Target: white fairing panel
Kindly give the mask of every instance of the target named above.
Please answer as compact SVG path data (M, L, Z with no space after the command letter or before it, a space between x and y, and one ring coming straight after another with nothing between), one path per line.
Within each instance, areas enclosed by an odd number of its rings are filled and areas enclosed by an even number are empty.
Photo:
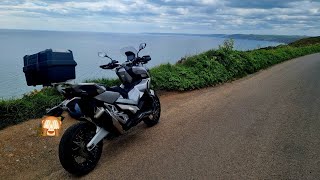
M146 78L148 79L143 79L140 83L135 86L139 91L143 92L148 88L148 84L150 80L150 78Z
M133 88L133 89L129 91L128 95L129 99L135 102L139 102L138 101L140 98L140 92L138 88L136 87Z
M128 110L135 114L139 109L137 106L129 105L124 105L118 104L119 107L123 110Z
M117 102L116 100L117 103L126 104L136 105L139 103L136 101L134 101L130 99L118 98Z
M150 80L150 78L146 78L148 79L144 79L131 90L128 93L128 99L119 98L116 102L121 103L128 104L137 105L140 99L143 95L146 89L148 89L149 84ZM124 86L122 83L120 87L123 88Z

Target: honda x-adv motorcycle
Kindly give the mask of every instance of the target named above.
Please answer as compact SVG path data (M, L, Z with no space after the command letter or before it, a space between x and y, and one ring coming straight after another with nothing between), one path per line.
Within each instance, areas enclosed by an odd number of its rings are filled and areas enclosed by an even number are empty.
M123 64L110 58L107 54L100 52L99 56L111 59L110 63L99 66L103 69L107 69L114 70L122 83L120 86L108 87L94 83L80 83L78 84L64 83L57 85L57 89L64 95L65 99L60 105L54 107L47 111L47 115L54 116L61 116L62 111L68 111L71 116L81 122L75 124L67 129L63 135L59 147L59 158L62 165L68 172L77 175L83 175L88 173L94 169L98 162L102 153L103 139L109 139L109 137L119 136L142 121L148 126L152 126L158 123L161 109L159 99L155 93L150 87L151 79L148 70L144 67L152 58L148 55L139 58L139 52L146 47L146 43L141 43L138 52L133 48L124 48L127 59Z

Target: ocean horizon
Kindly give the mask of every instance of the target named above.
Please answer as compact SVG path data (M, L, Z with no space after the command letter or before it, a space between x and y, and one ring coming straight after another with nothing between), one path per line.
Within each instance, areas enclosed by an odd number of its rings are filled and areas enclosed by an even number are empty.
M32 87L28 87L26 83L24 74L22 70L23 66L23 56L33 54L48 49L52 49L65 50L69 49L73 51L74 59L78 64L76 67L76 77L75 82L82 82L88 79L101 78L116 78L115 72L99 69L100 65L108 63L110 59L98 57L97 53L100 51L106 52L109 56L121 62L125 61L125 56L120 54L120 49L127 46L134 46L137 50L140 43L147 43L145 50L141 51L140 55L150 55L152 59L147 65L149 68L166 63L175 63L183 57L197 54L212 49L218 48L226 38L192 34L178 34L144 33L120 33L98 32L68 31L27 30L17 29L0 29L0 54L1 52L0 65L1 69L0 74L0 98L4 99L21 97L25 93L41 88L41 86ZM250 50L270 46L275 46L281 44L277 42L239 39L235 39L235 49L240 50Z

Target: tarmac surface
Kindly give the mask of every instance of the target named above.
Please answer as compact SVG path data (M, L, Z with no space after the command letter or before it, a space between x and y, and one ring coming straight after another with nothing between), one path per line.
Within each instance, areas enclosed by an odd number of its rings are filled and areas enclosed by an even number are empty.
M122 136L110 141L105 140L102 156L95 170L81 178L88 179L319 179L320 175L320 54L313 54L285 62L241 79L215 87L207 88L184 93L171 93L161 96L162 110L160 123L150 129L142 123ZM48 138L36 136L33 129L40 120L32 120L25 123L4 129L0 133L0 155L4 157L0 161L0 179L63 179L76 178L65 171L60 164L57 153L59 138ZM75 121L68 118L62 125L66 128Z

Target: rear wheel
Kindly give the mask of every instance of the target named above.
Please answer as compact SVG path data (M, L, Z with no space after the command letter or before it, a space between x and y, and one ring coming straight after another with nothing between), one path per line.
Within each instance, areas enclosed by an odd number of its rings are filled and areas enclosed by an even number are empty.
M88 122L82 122L75 124L67 129L63 135L59 145L59 158L62 165L64 169L73 174L79 176L84 175L88 173L94 169L98 162L101 156L102 151L103 143L102 141L97 144L95 148L90 151L88 151L86 146L94 136L96 132L96 127L92 124Z
M161 106L160 101L157 95L155 95L151 98L153 99L152 108L152 114L147 117L143 120L146 125L150 127L153 126L159 122L161 111Z

